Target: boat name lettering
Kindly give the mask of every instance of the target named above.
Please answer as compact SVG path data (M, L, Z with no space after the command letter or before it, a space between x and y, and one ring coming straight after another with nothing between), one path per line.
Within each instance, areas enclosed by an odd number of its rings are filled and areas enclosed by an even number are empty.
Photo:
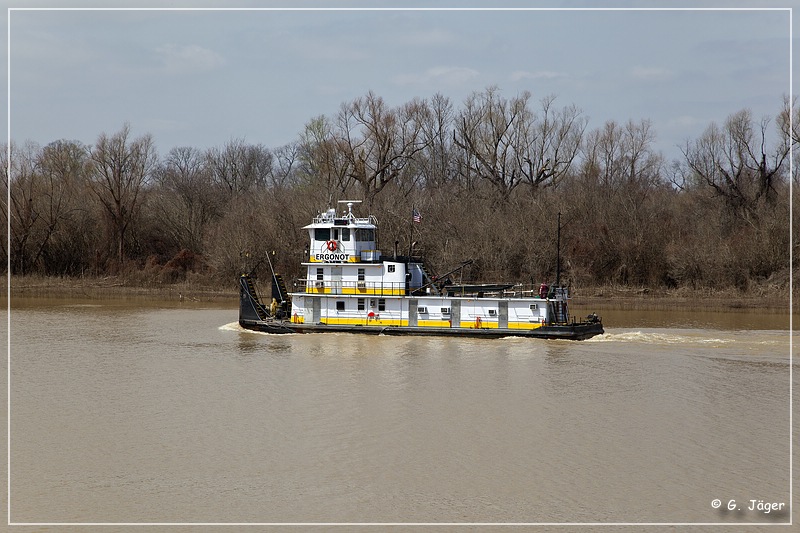
M314 256L316 261L325 262L348 262L351 254L343 253L318 253Z

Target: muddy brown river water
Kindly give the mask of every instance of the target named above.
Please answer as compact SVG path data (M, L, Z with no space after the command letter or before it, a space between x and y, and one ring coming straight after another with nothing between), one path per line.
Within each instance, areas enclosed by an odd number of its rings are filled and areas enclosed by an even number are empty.
M161 304L131 300L13 299L10 313L10 501L11 522L47 524L130 523L575 523L786 523L790 517L790 351L788 314L747 312L603 311L607 334L584 342L364 336L348 334L264 335L239 329L235 305Z

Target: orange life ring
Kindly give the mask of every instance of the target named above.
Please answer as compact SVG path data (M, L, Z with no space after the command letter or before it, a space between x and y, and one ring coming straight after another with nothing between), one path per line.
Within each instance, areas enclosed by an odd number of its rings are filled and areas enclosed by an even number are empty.
M334 252L337 250L337 245L336 241L332 240L330 240L326 242L327 248L329 251Z

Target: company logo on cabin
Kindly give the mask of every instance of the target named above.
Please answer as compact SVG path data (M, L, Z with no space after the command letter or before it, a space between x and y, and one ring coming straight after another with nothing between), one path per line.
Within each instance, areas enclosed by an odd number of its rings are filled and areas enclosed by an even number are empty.
M319 262L349 262L350 258L350 254L346 252L345 247L341 241L333 240L328 240L323 242L319 248L319 252L315 255L314 259Z

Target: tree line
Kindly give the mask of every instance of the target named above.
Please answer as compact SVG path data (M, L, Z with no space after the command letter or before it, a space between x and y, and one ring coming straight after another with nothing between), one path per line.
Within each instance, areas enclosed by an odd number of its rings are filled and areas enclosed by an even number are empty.
M43 147L27 142L3 151L3 185L10 199L2 214L10 218L10 239L4 234L0 254L15 275L86 276L126 275L145 284L204 279L226 284L273 250L275 267L289 277L299 276L307 238L301 227L339 199L364 199L359 212L378 216L380 245L386 252L398 244L425 256L434 271L444 271L466 259L474 259L468 274L473 280L539 282L555 278L557 214L562 213L562 279L576 286L620 285L694 289L788 287L789 254L789 183L799 184L797 152L790 177L790 146L799 142L800 112L786 96L774 117L755 118L747 108L733 113L721 124L711 123L699 138L685 141L678 160L668 161L656 147L656 134L650 120L609 121L594 130L577 105L560 106L553 95L535 101L527 91L507 99L496 86L472 94L459 106L441 94L392 107L373 92L342 104L336 114L312 117L294 142L274 149L235 138L218 148L177 147L160 157L151 135L134 137L128 124L113 134L101 133L93 146L61 139ZM423 215L422 223L411 228L412 207Z

